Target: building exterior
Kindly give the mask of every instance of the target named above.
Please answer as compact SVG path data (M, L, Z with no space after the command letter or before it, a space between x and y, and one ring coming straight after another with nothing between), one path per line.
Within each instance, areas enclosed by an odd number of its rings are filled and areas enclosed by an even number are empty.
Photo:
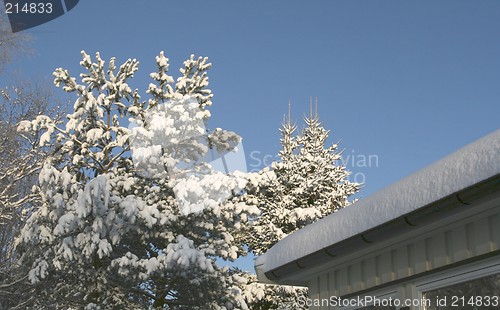
M278 243L263 255L256 259L255 266L259 280L268 283L308 286L310 297L302 302L315 309L500 309L500 129L492 133L385 189L292 234Z

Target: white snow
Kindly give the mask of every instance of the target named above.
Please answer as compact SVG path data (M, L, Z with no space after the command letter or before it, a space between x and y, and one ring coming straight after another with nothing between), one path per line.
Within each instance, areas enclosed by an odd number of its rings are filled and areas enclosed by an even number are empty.
M167 165L168 173L174 174L187 165L192 166L192 161L197 160L205 154L208 150L207 143L200 143L204 138L206 130L204 122L208 113L201 113L198 102L196 99L186 95L181 100L170 100L163 104L158 105L147 112L145 116L147 127L142 127L137 120L131 120L136 126L131 127L132 139L131 149L134 163L139 170L144 170L145 176L154 177L163 173L165 164Z
M206 209L210 209L215 215L220 216L220 206L226 199L230 198L233 192L238 192L244 189L246 183L245 179L237 175L227 175L216 171L211 174L201 175L189 175L183 178L179 178L173 181L173 189L177 203L183 215L198 214L202 212Z
M257 258L255 265L265 272L269 271L309 254L358 234L422 207L437 200L487 179L500 173L500 129L466 146L446 157L388 187L374 194L332 214L290 235L279 242L264 254Z
M40 114L35 120L20 122L19 130L41 135L41 143L49 147L54 144L60 145L48 158L39 176L39 183L33 191L40 194L41 202L31 213L16 242L22 250L34 254L26 256L30 265L35 260L28 277L34 284L49 275L82 274L77 281L65 281L56 290L76 290L80 295L71 296L72 302L78 298L84 309L111 306L125 309L131 307L127 297L131 287L147 287L154 293L156 286L165 287L162 281L156 281L159 274L168 275L175 285L167 288L176 294L183 285L204 285L206 281L218 281L222 287L215 290L207 290L203 297L211 300L218 291L226 294L213 299L226 301L220 308L247 309L242 289L252 276L238 271L229 272L229 267L220 267L220 261L235 260L242 251L239 233L259 211L256 206L247 204L240 197L248 181L245 173L233 171L227 157L223 172L214 171L210 163L240 148L241 138L235 133L217 128L210 133L206 127L210 117L211 91L205 88L208 84L207 69L211 66L206 58L189 58L175 87L173 77L167 75L168 60L162 52L157 59L158 71L150 75L156 83L150 85L147 93L152 96L144 105L137 90L133 92L126 81L137 71L137 60L127 60L117 71L113 58L106 70L103 60L96 53L96 64L84 51L82 64L88 72L80 75L83 85L61 68L55 70L55 84L70 92L76 92L78 97L74 104L74 113L67 115L67 124L59 124ZM104 278L117 272L130 284L124 291ZM89 290L98 292L98 299L91 303L85 299ZM132 126L128 129L119 124L129 117ZM100 285L90 287L85 279L89 279ZM235 282L234 274L241 274L242 281ZM97 269L94 263L97 258L101 263ZM244 152L239 158L244 162Z

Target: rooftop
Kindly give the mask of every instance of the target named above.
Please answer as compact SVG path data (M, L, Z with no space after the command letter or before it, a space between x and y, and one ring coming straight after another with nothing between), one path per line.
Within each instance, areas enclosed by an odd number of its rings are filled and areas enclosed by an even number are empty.
M447 208L455 203L468 204L462 200L473 194L479 183L482 191L486 186L497 191L500 186L500 130L497 130L417 172L370 196L359 201L291 234L276 244L268 251L256 259L255 266L259 279L264 282L272 282L289 272L307 267L304 258L308 258L308 262L321 263L320 257L336 256L337 252L357 242L370 243L380 237L381 234L401 225L412 226L426 218L431 218L438 208Z

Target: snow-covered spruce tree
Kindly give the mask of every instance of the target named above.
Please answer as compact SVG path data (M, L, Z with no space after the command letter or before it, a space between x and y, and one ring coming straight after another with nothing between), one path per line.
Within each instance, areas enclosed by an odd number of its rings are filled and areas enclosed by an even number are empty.
M127 82L138 71L138 61L129 59L117 69L113 57L107 67L97 52L95 62L83 51L81 65L88 71L81 75L82 85L64 69L54 71L56 85L77 95L73 113L68 115L65 126L59 127L49 117L42 115L31 121L22 122L19 129L28 131L45 128L40 142L53 151L40 173L38 191L43 205L30 216L17 242L24 263L31 264L30 279L34 285L39 285L36 308L121 309L216 309L247 308L240 289L241 280L234 270L217 266L216 259L233 260L244 250L231 233L247 222L247 218L255 215L258 210L234 199L247 184L241 174L224 174L215 171L202 159L211 147L222 153L241 139L234 133L219 129L207 134L204 125L209 120L212 94L207 88L208 82L207 71L211 65L206 58L191 58L185 61L177 82L168 74L169 60L161 53L156 59L158 70L150 75L153 80L147 92L152 98L142 102L138 90L132 91Z
M348 180L349 173L341 163L341 154L336 143L327 148L326 143L329 133L320 123L317 114L304 118L306 126L299 135L295 135L296 125L292 124L287 120L280 129L282 136L280 140L282 148L278 153L280 160L272 163L271 169L265 168L254 176L253 181L248 184L249 187L247 201L260 207L261 213L254 221L250 229L254 233L248 234L250 250L259 255L266 251L277 242L289 234L350 204L349 197L358 191L360 185Z
M286 236L291 233L350 204L349 197L358 191L359 185L348 180L349 172L340 164L341 154L337 149L338 145L325 146L329 133L320 123L317 114L304 118L306 126L300 134L296 135L297 125L290 123L290 115L280 128L281 136L280 142L282 147L279 153L280 160L272 163L271 169L265 168L251 177L247 187L247 193L243 198L247 203L257 205L261 212L254 220L248 231L242 236L246 241L250 251L257 255L261 255ZM259 298L255 298L251 303L255 309L263 308L270 309L306 309L298 302L298 297L307 295L307 289L299 287L282 287L256 283L254 277L248 276L248 289L260 292Z

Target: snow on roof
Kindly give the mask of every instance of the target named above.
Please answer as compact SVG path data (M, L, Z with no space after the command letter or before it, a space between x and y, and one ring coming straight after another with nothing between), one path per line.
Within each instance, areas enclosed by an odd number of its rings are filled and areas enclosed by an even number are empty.
M283 239L255 261L255 265L267 272L288 263L392 220L496 175L500 173L500 129L468 145L440 160L380 191L324 218L315 223L305 227Z

